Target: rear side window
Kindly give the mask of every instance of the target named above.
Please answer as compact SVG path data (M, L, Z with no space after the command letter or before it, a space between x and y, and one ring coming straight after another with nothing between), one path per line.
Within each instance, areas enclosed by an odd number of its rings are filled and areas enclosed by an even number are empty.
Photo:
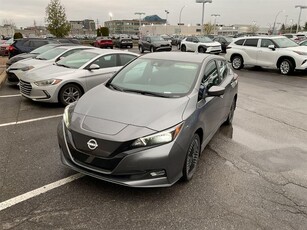
M243 44L245 40L246 39L241 39L237 41L234 43L237 45L243 45Z
M258 41L258 39L246 39L245 44L244 42L244 46L246 46L257 47Z
M229 69L226 61L222 60L217 60L219 71L220 77L222 82L228 75L229 71Z
M123 66L125 65L132 60L136 58L135 56L131 55L123 54L118 55L120 56L120 65Z
M39 47L47 44L47 41L31 41L30 44L31 47L35 47L38 48Z

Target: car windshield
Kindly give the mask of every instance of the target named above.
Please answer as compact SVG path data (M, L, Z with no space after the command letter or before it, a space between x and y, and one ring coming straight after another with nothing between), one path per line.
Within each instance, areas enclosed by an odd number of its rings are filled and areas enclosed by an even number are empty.
M42 46L30 52L32 54L41 54L55 47L54 45L45 45L43 46Z
M163 41L165 40L161 37L157 36L155 37L151 37L151 41Z
M227 42L231 43L233 40L233 38L229 37L224 37Z
M288 38L284 37L285 38L278 38L274 39L274 41L277 45L280 48L295 47L299 46L298 44Z
M56 63L57 65L62 66L69 68L77 69L96 57L100 55L99 54L91 52L85 51L81 52L79 52L72 54L61 60Z
M193 86L200 67L200 65L196 63L167 60L148 59L146 58L139 58L132 62L118 73L107 85L111 88L125 92L137 93L145 95L149 95L161 97L180 97L186 95L190 91Z
M196 37L198 38L200 42L212 42L212 40L208 37Z
M50 60L55 58L61 54L68 49L62 48L55 48L53 49L52 49L37 56L36 59L43 60Z

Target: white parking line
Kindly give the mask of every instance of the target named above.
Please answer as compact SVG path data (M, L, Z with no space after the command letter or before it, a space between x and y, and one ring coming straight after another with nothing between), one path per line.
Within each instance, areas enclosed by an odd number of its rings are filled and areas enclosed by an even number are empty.
M60 117L64 115L62 114L58 114L60 115L56 115L44 117L32 119L20 121L12 122L1 124L0 123L0 127L3 127L8 126L21 124L33 122L43 120L54 118Z
M21 96L21 94L18 94L14 95L0 95L0 98L6 98L13 97L17 97Z
M26 193L10 199L0 203L0 211L1 211L17 204L37 196L47 192L51 190L71 182L80 178L84 177L84 175L79 173L77 174L76 174L66 178L60 180L49 184L39 188Z

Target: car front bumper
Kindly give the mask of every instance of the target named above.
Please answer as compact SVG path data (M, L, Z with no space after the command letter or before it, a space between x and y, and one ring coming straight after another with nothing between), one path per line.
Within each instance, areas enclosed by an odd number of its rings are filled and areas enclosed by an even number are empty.
M38 86L33 83L27 82L23 80L20 80L20 86L19 84L21 94L25 97L34 101L40 101L53 103L57 103L58 101L57 95L58 89L58 85L44 86Z
M179 180L182 176L182 170L183 164L176 162L172 162L174 158L170 155L175 155L179 156L183 151L176 141L156 147L136 150L132 151L129 153L120 153L120 155L124 155L113 169L108 171L80 161L77 157L73 156L73 151L76 151L75 147L71 146L71 137L62 120L58 126L58 140L61 153L61 159L63 164L79 172L102 180L130 187L167 187L171 186ZM94 155L88 155L88 159ZM177 171L173 169L177 167Z

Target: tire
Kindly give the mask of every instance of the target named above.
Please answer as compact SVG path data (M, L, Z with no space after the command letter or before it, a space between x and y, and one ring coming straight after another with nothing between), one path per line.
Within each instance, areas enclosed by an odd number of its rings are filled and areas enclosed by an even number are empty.
M186 156L185 162L183 168L183 178L182 176L183 181L190 181L192 178L196 170L196 167L199 159L201 147L200 139L198 134L194 134L194 135L189 145L188 150Z
M231 106L230 111L224 124L227 125L232 125L233 121L234 113L236 106L236 100L234 99Z
M151 53L155 52L154 47L152 45L150 48L150 52L153 52Z
M206 51L207 50L203 47L199 47L198 52L201 53L205 53Z
M291 75L289 74L293 73L294 69L294 66L292 62L288 59L285 59L281 60L281 61L279 65L279 70L281 74L286 75Z
M58 99L59 97L59 101L62 105L66 106L76 101L81 97L83 93L81 89L78 85L74 84L66 84L68 85L64 85L59 92Z
M143 46L139 46L139 49L140 53L144 53L144 49Z
M184 52L186 52L186 46L184 45L181 46L181 51Z
M244 65L243 62L243 58L239 55L235 55L232 59L231 63L233 68L236 70L238 70L242 69Z

